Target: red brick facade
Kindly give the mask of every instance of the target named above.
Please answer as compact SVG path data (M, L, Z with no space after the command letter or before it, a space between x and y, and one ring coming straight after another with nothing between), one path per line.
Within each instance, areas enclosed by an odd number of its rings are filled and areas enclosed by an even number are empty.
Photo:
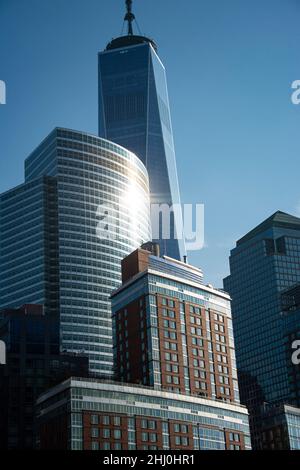
M212 391L211 374L215 376L216 398L230 402L234 401L231 359L228 334L227 317L215 311L209 310L186 302L180 306L180 301L156 294L156 298L160 357L161 385L162 389L212 398ZM118 380L152 386L153 384L150 373L150 369L148 345L151 340L151 330L147 324L147 314L146 310L147 298L144 296L137 299L116 313L116 351L117 363L116 372ZM187 347L187 357L184 362L182 335L182 328L185 328L185 332ZM213 362L213 371L209 359L208 336L212 344ZM190 391L186 390L184 367L190 379ZM185 326L181 321L181 308L184 308ZM207 330L207 321L209 321L210 331Z

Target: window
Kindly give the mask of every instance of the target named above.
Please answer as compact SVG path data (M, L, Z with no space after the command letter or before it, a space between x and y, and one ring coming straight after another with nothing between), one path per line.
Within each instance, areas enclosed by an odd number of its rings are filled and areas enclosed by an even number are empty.
M110 417L108 416L103 416L103 420L102 421L104 425L109 425L110 423Z
M108 439L110 438L110 430L108 429L103 429L103 438Z
M143 419L141 421L141 428L143 429L147 429L148 425L147 424L147 420Z
M114 439L121 439L121 430L114 430Z
M188 445L188 441L187 437L181 437L181 442L182 446L187 446Z
M157 437L156 433L150 433L150 442L153 443L157 442Z
M120 426L121 424L121 418L119 417L114 417L114 426Z
M285 236L278 238L275 243L276 243L276 247L278 255L279 254L286 254L286 249Z
M174 431L175 433L179 433L180 431L180 425L177 423L175 423L174 426Z
M147 442L148 440L148 433L143 432L141 435L141 438L142 442Z
M91 437L94 438L98 438L99 436L99 429L97 428L91 428Z
M94 441L91 443L91 450L95 451L99 450L99 443Z
M240 437L239 434L235 433L230 433L229 437L230 439L230 441L238 442L240 441Z
M99 423L99 416L97 415L91 415L91 424L96 425L100 424Z
M275 253L275 243L273 239L266 239L264 240L266 253L268 256L276 254Z

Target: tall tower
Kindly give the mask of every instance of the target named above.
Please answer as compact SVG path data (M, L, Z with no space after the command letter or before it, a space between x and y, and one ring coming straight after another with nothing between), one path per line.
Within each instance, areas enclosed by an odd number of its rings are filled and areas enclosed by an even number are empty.
M300 285L300 218L278 211L240 239L230 254L230 274L224 281L224 287L229 293L232 299L232 311L235 336L237 366L239 373L239 382L241 394L241 402L249 408L253 449L261 449L265 439L270 437L265 428L265 407L273 404L284 403L300 407L300 398L296 399L299 380L299 372L292 362L292 351L288 343L297 338L300 328L297 293ZM274 441L281 436L282 430L277 429L273 434ZM297 418L293 418L295 425L300 426L300 413L298 409ZM300 448L299 438L297 438L297 447L292 442L292 448ZM274 409L267 417L270 422ZM273 447L277 442L272 442Z
M170 112L165 69L157 53L157 47L153 40L143 36L133 34L133 24L135 17L132 11L132 0L126 0L127 13L124 20L128 23L127 34L111 41L103 52L99 53L99 135L123 146L136 154L145 165L148 171L150 182L151 204L166 204L170 207L174 204L180 204L180 199ZM184 241L174 238L174 227L179 226L181 215L171 215L171 239L163 239L161 229L158 240L161 253L180 260L185 255Z

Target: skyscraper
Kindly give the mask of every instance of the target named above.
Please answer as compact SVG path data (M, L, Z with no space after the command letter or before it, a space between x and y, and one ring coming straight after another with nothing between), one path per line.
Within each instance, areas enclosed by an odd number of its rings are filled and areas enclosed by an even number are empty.
M8 191L0 195L0 308L19 307L25 304L43 304L45 315L57 315L59 306L58 247L57 179L50 176L41 176Z
M174 204L179 204L180 200L169 102L165 69L157 53L157 47L153 40L143 36L134 35L132 25L134 18L131 8L132 0L127 0L127 13L124 20L128 22L128 34L113 40L108 44L105 51L99 54L99 135L121 145L135 153L145 165L149 173L151 204L166 204L170 207ZM163 239L162 232L158 235L161 253L180 260L185 254L184 241L174 238L174 226L179 226L178 221L179 216L176 212L174 218L171 214L171 239Z
M248 406L254 447L260 448L262 441L262 420L266 404L285 403L300 406L291 387L290 371L293 367L290 348L287 349L287 335L300 330L299 318L292 308L287 310L298 289L288 289L300 283L300 218L278 211L238 241L230 256L230 275L224 281L224 286L232 298L232 309L236 348L237 365L239 373L239 380L242 403ZM298 427L300 422L298 417Z
M26 303L39 303L45 305L45 314L59 314L61 350L78 353L84 351L89 357L91 371L103 376L111 376L113 361L110 294L121 282L121 259L144 241L151 238L149 210L149 186L147 172L142 162L132 153L118 145L85 133L58 128L53 131L25 161L25 184L0 195L0 308L17 307Z

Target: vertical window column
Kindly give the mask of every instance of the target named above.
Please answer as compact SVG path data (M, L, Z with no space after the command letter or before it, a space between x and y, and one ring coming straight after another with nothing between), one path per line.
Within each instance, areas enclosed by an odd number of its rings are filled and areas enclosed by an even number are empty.
M186 326L185 309L185 305L184 303L180 303L180 326L181 330L182 350L183 355L184 377L185 393L191 393L190 382L189 370L188 353L187 347Z
M136 450L136 437L135 422L135 418L128 418L128 450Z
M170 448L169 428L169 426L167 422L162 422L162 429L163 445L163 449L165 450L169 450Z

